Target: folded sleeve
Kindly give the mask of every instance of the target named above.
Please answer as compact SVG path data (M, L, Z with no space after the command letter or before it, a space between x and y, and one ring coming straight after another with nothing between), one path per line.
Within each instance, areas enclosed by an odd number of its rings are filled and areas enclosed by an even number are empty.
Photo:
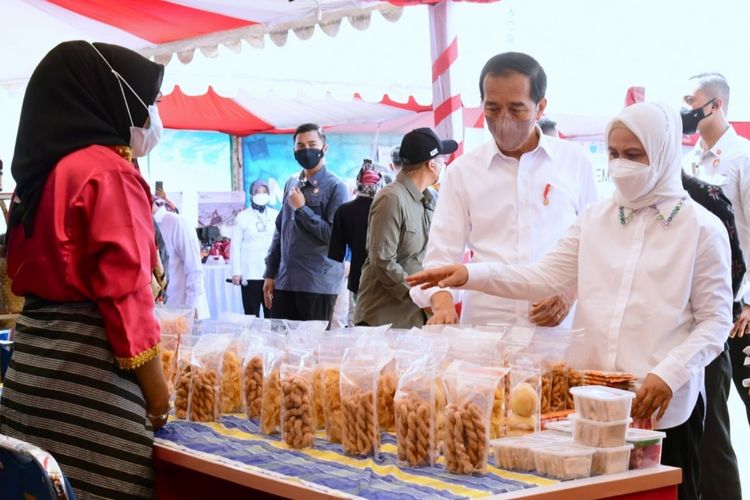
M92 178L87 182L73 202L74 208L79 212L86 236L86 256L91 262L91 273L86 279L91 297L98 305L106 330L108 339L121 369L135 369L159 354L160 330L154 315L154 302L150 287L152 272L156 264L155 236L147 188L137 172L129 173L116 170L105 172Z

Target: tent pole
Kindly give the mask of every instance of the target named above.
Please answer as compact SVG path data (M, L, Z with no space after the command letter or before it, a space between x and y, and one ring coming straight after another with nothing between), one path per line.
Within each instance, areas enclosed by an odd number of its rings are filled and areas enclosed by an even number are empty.
M432 64L433 98L433 110L436 133L443 139L452 139L459 143L459 149L451 156L451 160L463 153L463 108L460 92L453 85L452 71L455 67L455 62L458 57L458 38L453 20L454 1L444 0L439 3L428 7L429 13Z
M234 135L230 135L231 153L231 189L234 191L244 191L244 174L242 152L242 138Z

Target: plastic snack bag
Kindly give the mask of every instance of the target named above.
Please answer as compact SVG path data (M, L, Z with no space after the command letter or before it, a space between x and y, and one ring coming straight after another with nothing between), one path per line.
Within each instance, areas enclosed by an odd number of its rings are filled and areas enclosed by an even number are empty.
M217 421L221 412L222 380L222 369L223 355L232 339L229 335L217 335L202 335L191 352L191 373L190 394L188 404L188 421L207 422Z
M398 388L394 400L398 458L401 465L414 467L429 466L434 465L439 454L436 422L435 385L437 364L431 354L427 354L416 360L400 375Z
M448 404L445 410L444 450L446 469L451 472L461 474L486 473L489 448L490 419L496 388L508 370L501 368L489 368L463 361L456 361L446 371L445 378L448 389Z
M312 392L313 388L313 381L314 357L310 351L298 350L292 350L287 353L286 361L281 364L281 415L282 439L289 447L297 449L311 447L313 443L314 431L314 413Z

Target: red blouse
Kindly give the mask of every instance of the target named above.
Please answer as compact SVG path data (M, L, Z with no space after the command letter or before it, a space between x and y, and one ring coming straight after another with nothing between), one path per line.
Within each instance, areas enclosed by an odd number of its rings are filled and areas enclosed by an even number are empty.
M133 369L152 359L159 352L160 330L154 315L154 301L150 286L152 273L156 263L156 251L149 188L135 167L110 148L95 145L74 152L60 160L47 179L38 208L31 238L26 239L22 226L16 226L10 232L8 254L8 272L13 281L12 291L19 296L30 295L57 302L93 301L98 305L112 349L121 369Z

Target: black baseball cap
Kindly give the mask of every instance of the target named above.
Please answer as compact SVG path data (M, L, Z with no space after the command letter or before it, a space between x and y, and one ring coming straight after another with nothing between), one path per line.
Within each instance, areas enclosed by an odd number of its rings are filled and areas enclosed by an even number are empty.
M401 158L403 163L411 165L418 164L432 159L440 155L450 154L456 151L458 147L457 142L452 140L440 140L431 128L425 127L412 130L403 137L399 152Z

